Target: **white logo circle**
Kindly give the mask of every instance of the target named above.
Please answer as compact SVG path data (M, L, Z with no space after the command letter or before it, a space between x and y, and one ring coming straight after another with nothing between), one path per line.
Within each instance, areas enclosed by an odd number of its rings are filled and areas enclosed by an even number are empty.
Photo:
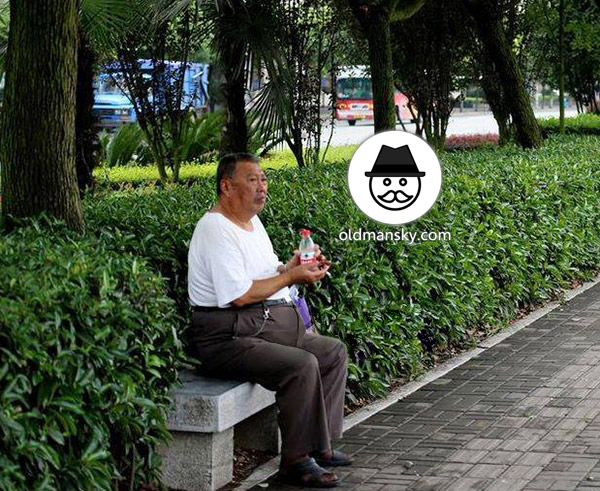
M416 220L427 212L436 201L441 188L442 178L441 166L433 149L422 139L410 133L399 131L387 131L375 135L363 142L354 154L349 165L348 176L349 187L352 198L361 211L374 220L391 225L400 225Z

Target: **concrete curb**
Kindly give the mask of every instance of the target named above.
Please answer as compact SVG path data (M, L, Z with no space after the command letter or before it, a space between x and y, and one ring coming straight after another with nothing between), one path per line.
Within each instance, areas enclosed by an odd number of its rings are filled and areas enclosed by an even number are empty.
M569 301L596 285L600 283L600 274L593 279L575 288L564 291L564 301L554 301L518 320L501 332L486 339L479 343L478 347L460 354L443 363L412 381L396 389L383 399L375 401L368 405L347 416L344 421L344 432L411 394L428 384L440 378L490 348L498 344L539 319L558 308L564 303ZM266 480L273 476L278 471L279 461L279 455L256 469L237 489L241 491L246 491Z

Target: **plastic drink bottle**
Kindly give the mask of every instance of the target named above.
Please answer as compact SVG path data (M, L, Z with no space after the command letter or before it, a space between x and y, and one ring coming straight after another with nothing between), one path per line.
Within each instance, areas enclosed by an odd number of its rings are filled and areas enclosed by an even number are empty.
M311 233L310 230L304 229L300 231L302 238L299 246L300 260L300 264L307 264L312 263L316 261L315 254L315 247L311 237Z

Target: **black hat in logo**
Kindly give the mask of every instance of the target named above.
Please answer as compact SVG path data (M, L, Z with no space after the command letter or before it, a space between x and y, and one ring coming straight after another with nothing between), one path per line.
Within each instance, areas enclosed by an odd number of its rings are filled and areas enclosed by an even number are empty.
M420 172L408 145L395 148L383 145L380 150L379 154L370 172L364 172L367 177L420 177L425 176L425 172Z

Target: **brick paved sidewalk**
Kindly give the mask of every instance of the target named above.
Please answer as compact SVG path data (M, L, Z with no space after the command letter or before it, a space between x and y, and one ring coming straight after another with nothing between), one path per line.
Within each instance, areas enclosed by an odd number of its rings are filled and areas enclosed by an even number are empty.
M342 481L340 489L362 491L431 490L457 491L464 490L564 490L600 488L600 285L597 285L451 372L347 431L337 447L354 455L355 465L336 471ZM270 481L267 489L271 491L287 491L299 489Z

